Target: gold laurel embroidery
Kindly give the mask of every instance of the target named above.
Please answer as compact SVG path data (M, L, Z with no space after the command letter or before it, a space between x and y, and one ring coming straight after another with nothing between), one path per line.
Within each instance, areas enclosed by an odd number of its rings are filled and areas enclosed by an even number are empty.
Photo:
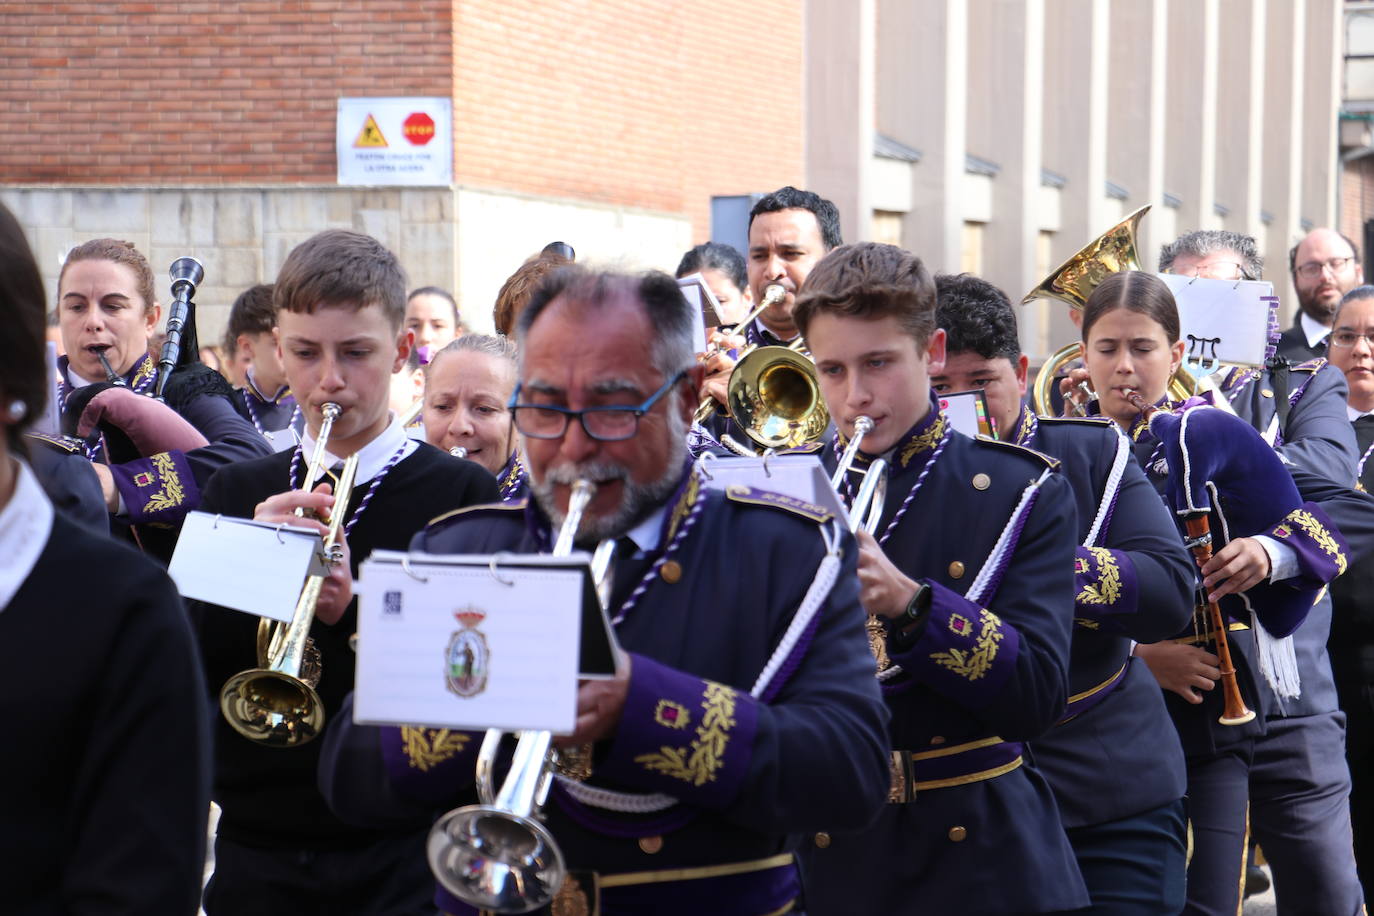
M979 614L982 627L974 649L967 651L960 649L953 649L931 655L931 659L940 665L971 681L981 679L991 667L1004 636L999 617L984 608Z
M695 501L701 485L699 476L693 474L684 490L682 497L674 508L664 543L670 542L683 520L688 516Z
M1096 621L1085 618L1074 618L1075 625L1081 628L1092 630L1096 630L1100 629L1100 624Z
M1298 508L1289 514L1288 519L1301 528L1316 544L1321 550L1332 557L1338 568L1338 574L1347 571L1347 560L1340 550L1337 541L1311 513Z
M407 757L410 766L424 772L462 752L469 740L469 735L447 729L429 729L405 726L401 728L403 751Z
M140 363L138 368L131 381L131 386L137 388L142 382L151 377L154 371L155 365L151 357L145 357Z
M1035 414L1028 408L1023 407L1022 419L1015 437L1012 441L1019 444L1024 443L1031 431L1032 427L1035 422Z
M1076 597L1076 602L1081 604L1114 606L1120 598L1121 590L1120 571L1115 558L1109 549L1097 547L1087 547L1088 551L1092 554L1098 564L1098 577L1096 582L1088 582Z
M903 447L899 457L900 464L905 468L916 454L931 450L944 435L947 422L944 416L940 415L928 430L912 440Z
M162 478L163 488L153 494L143 508L143 515L177 507L183 503L185 496L172 456L166 452L153 455L150 460L154 468L154 472Z
M730 730L736 723L734 716L736 701L735 693L730 687L707 681L702 704L703 716L695 737L688 748L660 747L659 752L637 756L633 759L647 768L698 786L715 779L730 738Z

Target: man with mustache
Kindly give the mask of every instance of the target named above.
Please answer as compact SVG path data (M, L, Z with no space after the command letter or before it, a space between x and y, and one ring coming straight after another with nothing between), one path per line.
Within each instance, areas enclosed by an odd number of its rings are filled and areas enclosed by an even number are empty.
M580 685L574 734L555 740L586 766L561 774L544 817L573 871L551 906L556 913L593 912L598 887L602 912L744 916L789 910L800 891L792 853L799 835L838 822L857 830L867 825L882 806L888 786L884 711L864 636L853 541L826 509L749 488L711 489L687 459L685 433L698 401L702 368L694 364L691 312L672 277L659 273L631 276L570 267L546 280L519 319L520 373L511 411L528 462L533 500L462 510L436 520L410 546L429 553L546 552L564 517L572 482L585 478L597 487L575 538L581 550L613 538L617 546L607 613L626 652L617 678ZM410 817L427 825L435 812L470 799L479 735L455 736L426 729L356 727L345 709L327 741L321 783L337 814L365 825ZM440 910L455 915L477 912L440 889ZM788 631L804 634L794 643L782 641Z
M1344 295L1365 281L1355 244L1338 231L1327 228L1315 228L1290 250L1290 271L1298 298L1300 310L1293 326L1283 332L1278 345L1278 354L1294 363L1302 363L1317 357L1327 356L1328 339L1334 315Z

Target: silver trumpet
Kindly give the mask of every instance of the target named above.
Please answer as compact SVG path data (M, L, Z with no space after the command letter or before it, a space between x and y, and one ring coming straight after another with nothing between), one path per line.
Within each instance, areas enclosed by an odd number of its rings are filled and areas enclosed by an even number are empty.
M497 913L526 913L548 904L562 885L567 872L564 856L541 818L553 776L552 732L545 731L520 732L508 775L498 791L493 792L493 771L503 732L489 728L481 747L475 772L480 804L455 809L442 816L433 826L427 839L427 858L437 881L449 892L473 907ZM582 517L596 490L590 481L579 480L572 485L567 512L552 551L553 556L569 556ZM592 573L601 580L611 551L599 549Z
M455 446L448 451L453 456L459 458L467 458L468 449L462 446Z
M850 508L850 531L857 531L860 526L871 535L876 529L884 507L886 491L886 461L877 458L863 473L864 478ZM854 433L841 457L831 480L831 484L838 492L850 471L863 439L875 426L870 417L861 415L855 419Z

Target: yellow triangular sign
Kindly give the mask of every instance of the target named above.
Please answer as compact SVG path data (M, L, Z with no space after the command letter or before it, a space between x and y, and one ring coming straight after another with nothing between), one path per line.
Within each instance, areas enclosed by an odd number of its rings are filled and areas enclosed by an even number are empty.
M354 148L387 147L388 145L374 117L369 113L361 131L354 143Z

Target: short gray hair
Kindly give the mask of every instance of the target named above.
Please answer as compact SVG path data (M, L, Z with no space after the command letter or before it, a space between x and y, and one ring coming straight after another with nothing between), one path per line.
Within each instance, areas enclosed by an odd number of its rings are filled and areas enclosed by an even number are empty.
M649 343L650 364L666 378L694 365L696 346L692 310L674 279L666 273L655 271L633 274L608 270L594 271L580 265L570 265L549 275L539 286L519 318L517 332L522 351L531 326L550 303L560 296L586 304L601 305L623 296L636 300L644 310L654 333Z
M502 335L467 334L452 341L434 354L425 368L426 376L441 355L450 353L473 352L484 354L509 361L513 369L518 360L518 349L514 341Z
M1222 251L1231 251L1240 259L1242 278L1250 280L1262 279L1263 258L1253 237L1225 230L1198 230L1187 234L1161 248L1158 266L1159 273L1169 272L1175 259L1181 255L1204 258Z

